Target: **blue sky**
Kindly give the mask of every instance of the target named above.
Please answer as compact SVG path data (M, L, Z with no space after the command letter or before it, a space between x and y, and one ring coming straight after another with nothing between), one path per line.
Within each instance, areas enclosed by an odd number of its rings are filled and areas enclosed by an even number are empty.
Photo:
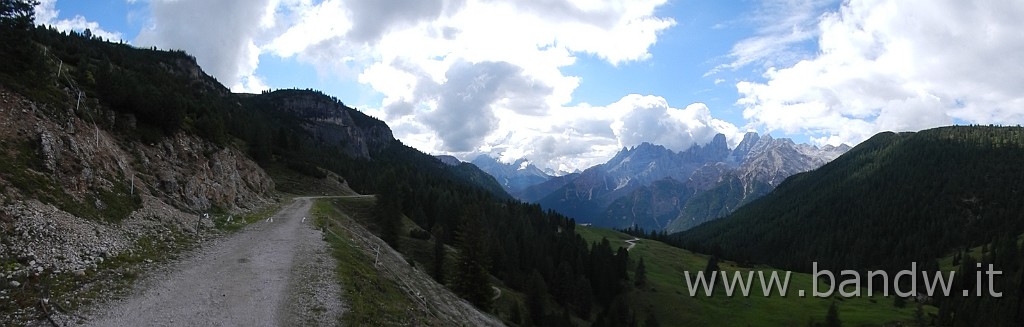
M37 9L37 23L78 30L89 28L96 34L142 46L183 49L195 55L204 69L237 92L256 92L269 88L317 88L388 122L399 139L427 153L455 155L465 160L484 153L509 161L524 157L545 168L570 171L606 161L621 147L651 141L680 151L724 132L734 144L745 131L752 130L820 145L858 142L885 130L914 130L957 123L1019 124L1024 118L1024 98L1019 94L1024 68L1009 54L1022 54L1024 43L1019 33L1024 4L997 1L783 0L751 1L613 0L555 0L533 1L489 0L176 0L46 0Z

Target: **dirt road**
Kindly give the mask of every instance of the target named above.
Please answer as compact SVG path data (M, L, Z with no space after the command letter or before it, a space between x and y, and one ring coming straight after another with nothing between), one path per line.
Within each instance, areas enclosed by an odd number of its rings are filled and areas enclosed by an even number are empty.
M334 262L319 231L312 226L314 220L308 218L313 199L298 198L270 219L255 223L243 231L206 245L189 257L167 267L165 272L156 272L153 277L145 279L128 298L114 302L88 320L85 325L100 326L254 326L337 325L345 309L341 300L341 292L334 273Z

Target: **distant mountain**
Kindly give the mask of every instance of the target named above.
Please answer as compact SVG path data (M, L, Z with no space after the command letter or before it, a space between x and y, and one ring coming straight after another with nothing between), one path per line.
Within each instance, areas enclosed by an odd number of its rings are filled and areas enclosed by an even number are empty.
M604 216L607 220L598 224L603 225L611 224L633 226L655 226L654 230L663 230L666 222L672 221L678 216L680 208L693 197L695 191L689 184L678 181L670 177L667 177L649 184L638 188L629 194L613 201L606 210ZM621 216L624 222L613 220Z
M542 183L533 185L513 194L513 196L522 201L529 202L536 202L555 191L563 187L577 178L581 174L577 172L561 176L553 177Z
M677 153L662 146L644 143L632 148L624 148L606 163L587 169L565 185L540 199L538 203L545 207L576 218L578 222L589 223L606 227L628 227L633 221L644 220L636 217L615 217L610 220L604 212L614 201L656 181L668 178L678 181L685 181L697 170L707 164L725 160L730 152L724 135L719 134L709 144L693 146L686 151ZM647 228L656 228L659 224L647 222L641 226ZM667 221L660 223L662 227L667 225ZM622 209L630 204L621 204Z
M761 137L755 133L748 133L729 157L729 164L739 164L733 170L724 170L726 165L718 165L712 170L704 169L690 177L690 182L699 192L682 206L677 218L672 221L666 229L670 233L689 229L703 223L726 215L741 206L766 194L788 177L801 172L812 170L823 165L849 150L849 146L843 145L836 147L827 145L821 148L805 144L796 144L790 139L776 139L768 135ZM710 184L708 188L703 187Z
M1024 156L1024 127L946 127L913 133L881 133L864 142L833 161L816 170L792 176L767 195L740 208L727 217L702 225L677 235L679 242L689 248L737 260L768 264L784 269L809 271L812 259L822 267L841 267L845 269L906 269L911 262L929 264L953 251L988 243L1001 236L1014 239L1024 231L1024 176L1021 172L1021 160Z
M536 166L524 159L521 159L509 164L503 163L487 155L480 155L471 162L485 172L493 176L504 189L511 194L515 194L529 187L543 183L551 178L551 177Z
M848 146L819 148L803 144L796 144L788 139L776 139L751 132L733 149L729 149L725 136L720 134L706 145L696 145L685 151L675 152L658 145L644 143L632 148L624 148L606 163L588 169L571 180L559 181L565 184L536 201L543 206L573 217L578 221L604 227L621 228L635 226L650 230L684 230L706 221L723 216L739 206L765 194L788 176L820 166L847 150ZM537 198L535 192L529 197L519 196L528 201Z

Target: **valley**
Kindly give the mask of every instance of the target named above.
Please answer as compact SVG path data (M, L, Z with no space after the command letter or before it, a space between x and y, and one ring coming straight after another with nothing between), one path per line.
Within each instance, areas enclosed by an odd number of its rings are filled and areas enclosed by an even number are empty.
M222 84L185 51L110 42L91 33L11 23L14 17L2 16L0 83L0 325L115 326L153 325L358 326L972 326L1018 326L1024 323L1024 172L1024 128L1017 126L954 125L903 132L880 132L853 146L813 139L801 144L789 138L700 124L684 139L653 137L668 145L636 140L642 131L620 137L598 164L579 169L526 159L500 145L464 149L448 139L427 139L450 150L429 154L411 144L424 140L399 138L415 128L408 120L395 124L394 110L425 110L399 100L395 108L357 108L323 91L294 88L241 92ZM878 285L856 284L857 295L846 295L849 288L819 298L808 291L836 286L814 277L819 268L844 276L882 272L892 276L911 265L923 273L956 273L951 295L875 293L907 285L897 278ZM503 102L520 88L546 89L532 82L501 84L521 72L497 62L459 62L489 78L443 75L466 90L492 90L490 98L463 96L430 100L454 107ZM748 275L781 274L789 281L787 293L758 294L766 282L749 276L750 295L723 295ZM655 106L628 114L701 115L708 107L661 108L654 97L632 96ZM623 133L627 114L588 132L565 131L566 138ZM690 275L732 276L700 291ZM1000 296L963 293L983 286L1002 292ZM458 115L430 116L428 124L441 124ZM410 91L416 94L452 85L438 84ZM1002 272L998 277L979 273L994 266Z

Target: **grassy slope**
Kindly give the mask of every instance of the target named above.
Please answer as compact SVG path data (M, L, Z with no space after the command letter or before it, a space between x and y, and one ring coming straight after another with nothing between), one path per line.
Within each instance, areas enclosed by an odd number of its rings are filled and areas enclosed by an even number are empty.
M641 240L630 252L633 262L643 257L647 268L648 284L641 290L635 289L629 294L638 317L646 317L648 311L653 310L660 323L666 326L684 325L691 326L804 326L810 321L823 322L830 303L836 300L843 326L877 326L897 322L913 322L915 309L912 302L902 309L893 306L893 299L879 296L872 298L861 297L851 298L816 298L811 296L812 275L793 272L787 297L779 297L776 293L771 297L761 296L761 288L755 275L750 297L702 296L690 297L684 278L684 271L696 272L704 269L709 257L650 240ZM625 241L633 237L614 231L581 226L576 229L588 242L597 242L603 237L612 242L613 246L626 246ZM751 270L746 268L741 268L730 262L723 262L718 266L726 272ZM806 290L807 297L796 297L796 291ZM924 312L935 312L935 308L926 307ZM765 268L754 268L767 272L776 270ZM720 283L715 292L724 292ZM828 286L820 286L818 290L823 290Z
M330 172L325 172L326 177L322 178L311 177L295 171L279 163L273 163L264 166L265 171L271 176L275 183L278 190L284 193L302 195L340 195L342 196L355 195L357 193L350 189L348 185L344 183L344 179Z
M340 226L351 222L351 218L337 208L329 201L321 200L314 203L313 214L318 224L327 231L325 237L331 248L331 252L338 262L336 269L338 281L342 284L349 310L341 319L347 325L401 326L411 324L414 320L427 318L419 312L406 314L407 308L413 307L414 303L401 290L395 282L383 276L374 265L373 259L358 249L348 238L352 237L346 229Z
M408 261L412 262L424 272L433 272L433 239L425 240L409 237L411 230L420 228L410 219L403 216L403 226L400 231L399 250ZM373 196L364 196L360 197L348 197L331 199L331 201L318 201L318 205L322 203L335 203L335 211L344 211L351 218L371 230L375 230L377 226L372 215L372 208L376 201ZM494 309L491 313L509 323L511 309L517 302L522 310L526 309L525 295L509 288L502 284L500 280L492 277L491 284L500 290L501 294L494 303ZM446 270L449 274L455 269L454 264L457 259L457 251L446 244ZM520 314L525 315L525 310Z

